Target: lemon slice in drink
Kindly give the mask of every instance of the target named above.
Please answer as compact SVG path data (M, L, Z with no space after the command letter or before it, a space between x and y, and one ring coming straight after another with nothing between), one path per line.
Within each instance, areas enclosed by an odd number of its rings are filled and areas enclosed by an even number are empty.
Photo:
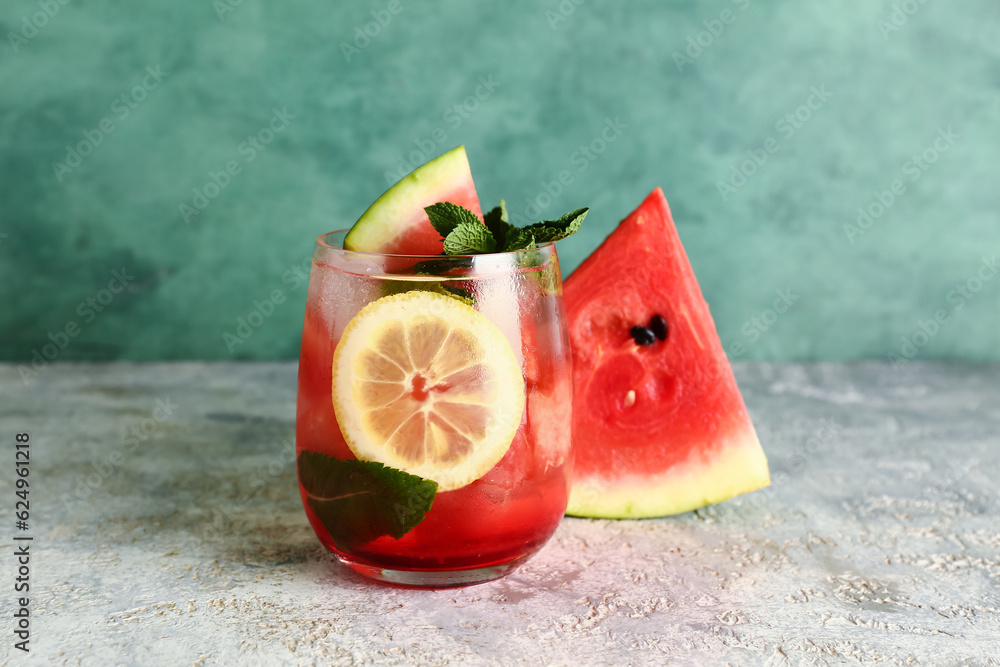
M523 376L515 354L501 330L478 311L450 296L424 291L415 291L383 297L367 305L349 322L337 346L333 360L332 398L337 419L347 444L359 459L375 461L439 483L439 491L455 490L477 480L495 466L506 453L521 422L525 401Z

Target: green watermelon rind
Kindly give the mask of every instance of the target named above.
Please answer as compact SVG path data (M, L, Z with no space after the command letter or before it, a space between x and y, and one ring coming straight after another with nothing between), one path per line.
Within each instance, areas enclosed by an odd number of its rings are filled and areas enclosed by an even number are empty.
M417 168L399 181L377 199L362 215L344 238L344 248L351 251L375 253L390 245L397 236L407 231L407 227L399 222L412 219L416 210L422 213L423 208L440 200L435 194L449 192L456 183L472 182L471 170L464 146L459 146Z
M659 475L602 480L597 476L574 480L566 513L571 516L612 519L636 519L675 515L727 500L742 494L768 486L770 481L768 464L752 424L748 428L723 443L721 447L706 460L671 469Z

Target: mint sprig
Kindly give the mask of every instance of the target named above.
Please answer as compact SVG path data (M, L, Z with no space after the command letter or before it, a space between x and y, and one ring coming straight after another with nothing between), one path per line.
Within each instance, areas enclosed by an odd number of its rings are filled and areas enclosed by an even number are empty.
M508 236L518 228L510 224L505 200L501 199L499 205L484 215L484 222L496 241L497 248L506 248Z
M444 240L444 255L465 255L515 251L535 248L537 245L561 240L577 232L590 209L584 208L570 212L555 220L543 221L519 228L509 222L505 201L501 199L500 204L485 214L482 221L472 211L448 202L440 202L425 208L431 223Z
M430 509L438 487L437 483L373 461L340 460L321 453L304 451L299 454L297 463L299 479L307 495L308 506L326 529L339 549L350 550L384 536L401 538L421 522Z
M519 231L523 232L530 232L535 242L541 244L561 240L577 232L580 228L587 214L589 209L583 208L566 214L557 220L551 221L545 221L529 225Z
M497 246L495 238L488 228L477 218L475 222L462 221L444 237L444 252L449 255L481 254L494 252Z
M477 215L469 210L449 202L440 202L424 208L432 225L439 234L445 239L448 235L463 223L481 224Z

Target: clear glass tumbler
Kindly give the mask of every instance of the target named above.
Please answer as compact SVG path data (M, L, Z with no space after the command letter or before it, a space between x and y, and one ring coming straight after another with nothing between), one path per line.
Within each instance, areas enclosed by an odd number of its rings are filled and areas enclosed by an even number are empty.
M467 256L414 256L365 254L341 249L346 230L318 237L313 257L298 373L297 452L300 491L309 521L321 542L349 567L367 577L395 585L425 587L466 585L501 577L535 554L552 535L565 511L568 491L572 392L571 363L557 254L553 245L515 252Z

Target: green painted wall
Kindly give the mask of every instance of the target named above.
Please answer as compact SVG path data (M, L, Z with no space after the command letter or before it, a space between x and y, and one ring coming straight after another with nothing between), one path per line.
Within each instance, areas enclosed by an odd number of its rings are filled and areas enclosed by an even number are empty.
M349 225L387 186L385 174L411 155L417 160L464 142L483 201L506 197L519 212L564 170L573 178L544 213L590 205L586 230L559 247L566 270L575 266L652 188L663 186L727 349L738 359L884 359L916 334L916 359L1000 359L1000 277L989 262L1000 250L1000 8L995 0L732 1L599 3L594 0L420 3L404 0L351 3L179 0L154 4L105 0L5 0L0 18L0 358L24 360L73 322L61 359L287 359L296 357L305 293L294 274L320 232ZM230 353L222 337L275 289L286 299L250 339ZM179 210L207 186L214 199L190 221ZM876 213L867 229L848 234L861 206ZM239 170L217 194L210 179L229 164ZM244 142L273 122L277 132L257 149ZM122 293L104 292L116 271L128 273ZM795 302L781 314L770 312L780 291ZM598 140L609 120L620 125L605 145ZM79 163L66 147L82 145ZM940 309L944 324L927 324Z

